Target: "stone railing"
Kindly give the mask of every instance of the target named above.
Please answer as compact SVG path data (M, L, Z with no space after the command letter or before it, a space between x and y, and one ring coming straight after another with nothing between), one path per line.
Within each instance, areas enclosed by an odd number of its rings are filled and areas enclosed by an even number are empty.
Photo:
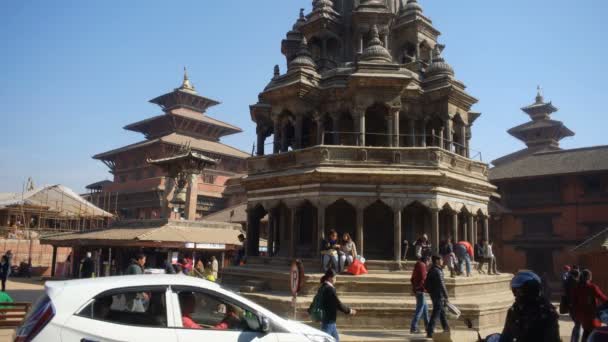
M370 147L322 145L284 153L248 158L248 174L259 174L297 168L316 166L330 166L369 167L400 167L406 169L445 169L464 174L485 179L487 176L488 168L487 164L473 160L437 147Z

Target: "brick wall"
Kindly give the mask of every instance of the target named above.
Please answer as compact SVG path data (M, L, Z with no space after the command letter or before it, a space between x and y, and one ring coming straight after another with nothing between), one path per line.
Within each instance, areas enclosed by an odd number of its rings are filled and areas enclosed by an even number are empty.
M12 261L13 265L18 265L23 261L27 262L29 256L30 240L4 239L0 239L0 250L3 255L7 250L11 250L13 254L13 259ZM52 261L52 245L40 245L39 240L32 240L31 246L32 266L35 267L49 267L46 273L50 274L51 263ZM57 262L61 262L65 261L71 250L70 248L58 248L57 253Z

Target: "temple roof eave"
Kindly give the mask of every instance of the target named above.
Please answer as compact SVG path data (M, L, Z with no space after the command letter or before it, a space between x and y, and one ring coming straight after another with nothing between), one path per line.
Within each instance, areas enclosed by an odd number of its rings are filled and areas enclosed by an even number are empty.
M165 110L170 110L180 106L185 107L197 111L204 112L210 107L215 106L220 104L221 102L208 98L186 90L176 89L176 90L159 96L148 101L158 105ZM184 97L192 102L198 104L194 106L183 103L178 103L180 102L175 100L181 98L179 97Z

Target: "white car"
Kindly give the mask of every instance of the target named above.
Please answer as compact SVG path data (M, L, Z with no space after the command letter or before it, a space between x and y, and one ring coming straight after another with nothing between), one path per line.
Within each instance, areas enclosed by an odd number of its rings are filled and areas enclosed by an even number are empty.
M122 341L145 342L160 341L164 342L243 341L278 342L334 342L333 338L320 331L298 322L285 320L251 301L208 281L181 275L133 275L90 279L63 281L50 281L45 284L45 293L33 306L30 312L15 334L15 341L26 342L117 342Z

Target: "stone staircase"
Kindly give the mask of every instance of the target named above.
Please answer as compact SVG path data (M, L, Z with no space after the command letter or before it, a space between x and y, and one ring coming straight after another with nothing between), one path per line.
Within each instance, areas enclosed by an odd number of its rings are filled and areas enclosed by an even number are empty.
M415 310L415 299L411 292L410 280L413 263L405 263L396 267L389 262L367 262L369 274L360 276L338 275L336 288L342 302L356 309L358 313L354 316L339 316L338 325L341 330L362 330L366 331L399 330L407 329ZM508 274L493 276L476 274L472 277L445 278L451 302L461 309L463 316L472 320L474 327L478 328L484 333L491 333L502 329L507 310L514 300L509 287L509 282L512 276ZM252 260L245 266L227 268L223 271L222 278L223 284L282 316L293 318L292 298L289 289L289 265L279 260L265 260L261 258ZM305 279L297 301L295 318L301 321L309 320L307 310L319 286L321 276L320 265L315 265L315 261L304 261ZM467 330L463 320L451 321L452 329Z

